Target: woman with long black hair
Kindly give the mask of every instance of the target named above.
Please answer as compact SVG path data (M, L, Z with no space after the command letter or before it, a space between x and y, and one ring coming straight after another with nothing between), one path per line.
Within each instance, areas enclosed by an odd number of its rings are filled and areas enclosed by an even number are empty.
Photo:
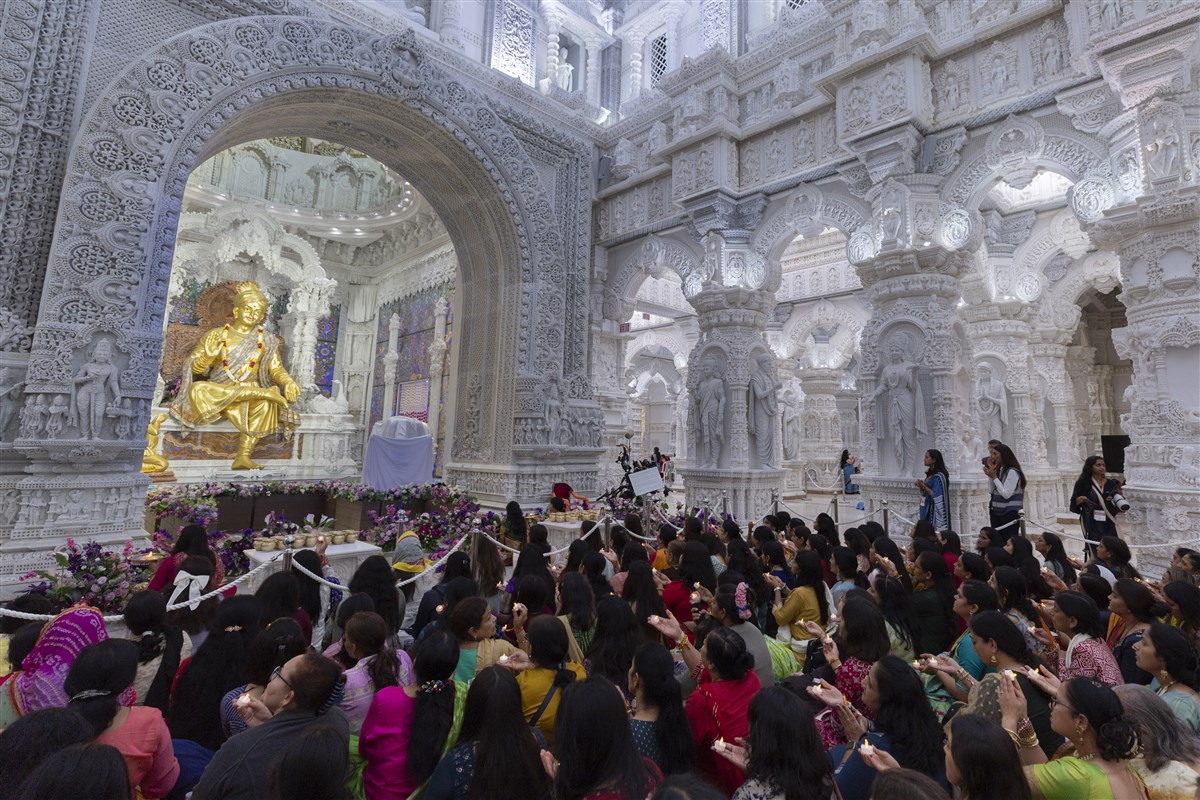
M639 754L633 739L621 695L610 682L602 677L596 676L566 686L561 710L555 725L553 755L543 750L542 761L552 775L554 795L558 800L584 800L590 798L609 800L644 800L663 778L657 767Z
M1034 548L1042 555L1045 567L1052 572L1068 587L1076 582L1076 571L1067 555L1063 540L1056 534L1048 532L1043 532L1034 543Z
M1103 457L1094 455L1085 459L1080 475L1076 481L1071 493L1070 512L1079 515L1081 528L1087 543L1085 548L1089 556L1094 556L1099 543L1104 536L1117 536L1117 529L1113 518L1122 511L1114 497L1120 493L1120 487L1115 479L1107 478L1106 465Z
M414 663L415 681L407 686L390 686L377 691L363 723L359 740L359 751L367 762L363 777L367 796L375 800L401 800L407 798L429 778L444 753L457 737L456 694L460 689L452 678L460 656L458 639L448 630L436 630L417 647Z
M825 582L821 558L815 550L798 551L793 561L795 580L793 588L789 591L777 578L772 578L774 597L772 608L775 621L779 626L780 638L788 640L799 663L803 665L807 655L807 642L816 637L803 623L815 621L823 630L829 623L830 616L829 593Z
M587 653L585 663L588 674L604 676L618 686L623 686L635 653L644 640L642 630L629 604L620 598L611 596L598 601L596 608L597 619L595 636Z
M422 796L425 800L545 800L549 795L549 783L538 754L541 737L530 729L522 712L520 688L511 671L499 666L491 666L481 671L475 678L467 694L457 743L439 763L429 780Z
M733 800L763 800L769 798L784 800L830 800L836 795L832 766L822 746L808 709L798 695L782 687L768 687L759 692L751 702L749 710L750 727L745 747L729 742L718 753L744 769L748 780L733 794Z
M916 652L917 638L910 621L910 597L900 579L880 574L874 581L868 590L872 597L879 606L885 620L893 653L906 661L912 661Z
M938 552L926 551L918 556L913 566L914 590L910 599L910 618L917 636L917 651L923 653L940 653L946 651L954 639L957 629L953 608L956 590L944 560Z
M165 714L169 710L170 686L182 661L190 657L192 650L191 640L183 630L168 623L165 598L159 592L146 590L133 595L125 607L124 620L131 639L138 645L139 651L137 675L134 684L138 704L154 707Z
M867 798L876 773L862 758L862 744L889 752L902 767L918 771L946 786L942 742L942 729L927 699L919 677L910 665L894 655L887 655L875 663L864 684L863 701L875 715L871 724L845 700L839 690L826 682L808 688L808 693L835 710L843 727L845 740L851 744L833 748L828 754L835 766L834 777L842 798Z
M527 659L521 652L510 658L509 665L517 669L528 663L516 676L521 692L523 709L528 723L539 730L549 744L554 744L555 720L564 696L563 689L576 680L583 680L587 675L582 664L569 660L569 640L566 630L559 620L547 614L532 621L529 626L529 654ZM615 602L624 603L616 598L609 598Z
M683 704L682 689L674 674L674 659L666 647L656 642L647 642L638 649L628 675L628 692L635 698L630 726L639 753L654 762L664 775L691 771L695 765L695 753Z
M922 498L919 519L929 521L937 532L950 528L949 474L941 450L931 449L924 454L924 464L927 469L925 477L917 480L914 484Z

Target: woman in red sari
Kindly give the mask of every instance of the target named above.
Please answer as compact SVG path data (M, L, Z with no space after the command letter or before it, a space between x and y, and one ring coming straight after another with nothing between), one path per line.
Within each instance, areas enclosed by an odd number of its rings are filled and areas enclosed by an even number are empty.
M735 743L749 734L749 705L761 686L754 669L754 656L747 651L743 638L727 628L717 628L709 633L699 651L699 666L692 672L697 678L697 688L685 702L685 711L697 749L700 773L730 796L747 779L742 769L714 752L714 743ZM686 654L691 648L684 644Z

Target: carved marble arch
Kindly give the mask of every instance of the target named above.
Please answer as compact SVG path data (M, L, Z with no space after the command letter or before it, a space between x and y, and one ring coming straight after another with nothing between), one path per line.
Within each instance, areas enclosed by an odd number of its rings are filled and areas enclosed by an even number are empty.
M835 228L849 239L850 235L870 219L871 208L852 195L839 182L825 186L803 185L774 199L752 241L754 252L765 259L768 275L764 288L774 291L778 289L782 279L781 258L788 245L799 235L816 236L827 227Z
M711 277L711 271L707 270L700 256L689 246L674 240L652 234L643 239L639 247L615 271L611 272L604 290L603 311L605 318L617 322L627 322L634 309L634 301L638 291L648 277L660 278L669 271L675 272L681 280L684 297L689 298L699 292L704 282Z
M1079 302L1088 291L1093 290L1104 295L1118 287L1120 282L1119 257L1114 253L1107 251L1097 251L1075 261L1068 267L1066 275L1051 287L1037 308L1037 323L1039 327L1050 328L1074 333L1082 314Z
M1093 220L1116 200L1107 146L1098 139L1075 130L1068 121L1056 114L1035 118L1032 114L1012 115L996 123L987 135L973 137L964 148L959 165L946 179L940 196L949 211L960 209L977 212L985 196L999 180L1005 180L1018 189L1026 187L1039 170L1049 170L1068 178L1075 185L1069 194L1073 211L1085 221Z
M855 300L836 303L823 298L801 314L789 319L783 326L780 357L800 359L813 355L807 348L809 339L815 330L836 325L838 329L826 349L830 358L828 362L819 366L844 367L849 363L859 345L864 326L869 318L869 313ZM818 363L810 359L808 365L818 367Z
M676 369L681 370L686 369L688 358L689 348L684 338L674 331L669 329L659 329L642 332L628 342L626 349L625 371L628 377L632 377L628 372L633 366L638 357L648 352L664 349L670 353Z
M221 207L207 213L190 213L181 215L178 227L180 240L176 247L175 264L182 264L181 253L186 239L195 233L211 240L207 242L187 242L186 254L188 258L201 258L215 265L232 259L243 253L258 257L269 271L283 275L295 283L325 280L327 276L316 250L300 236L287 232L283 225L254 206L237 204Z
M452 459L504 460L509 456L516 374L560 372L567 315L562 237L538 174L519 140L482 96L433 64L412 31L384 37L328 21L280 16L225 20L188 31L152 49L115 79L85 118L70 157L28 373L29 391L62 392L86 355L70 341L82 330L118 324L133 342L123 347L130 363L121 381L129 397L149 400L153 393L177 221L188 174L208 157L242 142L286 132L332 140L369 154L404 175L421 191L445 222L459 258L462 313L455 339L455 367L464 386L472 379L493 389L458 405L452 424L472 434L456 438ZM95 284L115 282L122 291L95 292ZM124 294L137 302L104 302Z

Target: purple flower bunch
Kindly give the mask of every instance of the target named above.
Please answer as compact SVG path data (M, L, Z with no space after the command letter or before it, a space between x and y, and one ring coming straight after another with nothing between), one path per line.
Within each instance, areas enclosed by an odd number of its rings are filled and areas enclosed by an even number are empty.
M26 592L46 594L57 611L80 603L93 606L106 613L120 613L137 584L144 583L149 576L145 562L133 558L134 552L132 540L127 540L119 553L106 549L99 542L89 541L82 546L69 538L65 546L52 555L57 568L53 571L38 570L22 576L22 580L38 579Z

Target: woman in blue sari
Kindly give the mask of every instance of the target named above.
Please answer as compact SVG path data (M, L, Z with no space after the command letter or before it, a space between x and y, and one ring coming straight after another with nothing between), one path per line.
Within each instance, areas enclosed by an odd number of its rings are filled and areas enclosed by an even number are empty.
M943 456L938 449L929 449L924 456L924 461L927 471L925 478L917 480L914 484L923 497L919 518L931 522L936 530L941 531L950 528L949 519L949 477Z

